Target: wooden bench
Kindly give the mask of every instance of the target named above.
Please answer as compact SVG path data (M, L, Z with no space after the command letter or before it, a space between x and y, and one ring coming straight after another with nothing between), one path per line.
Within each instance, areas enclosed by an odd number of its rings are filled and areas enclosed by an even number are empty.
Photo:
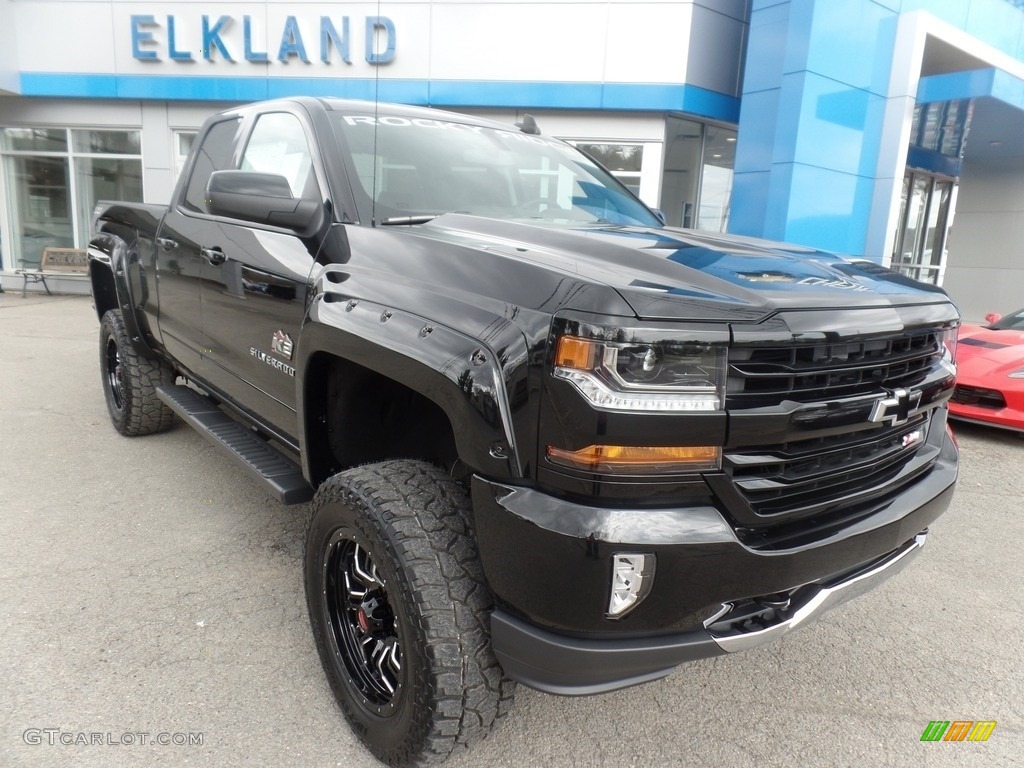
M37 283L41 281L48 295L53 295L46 282L47 277L66 278L88 278L87 250L62 247L46 247L43 251L40 263L38 268L24 268L15 270L16 273L22 275L24 279L22 297L26 296L28 282Z

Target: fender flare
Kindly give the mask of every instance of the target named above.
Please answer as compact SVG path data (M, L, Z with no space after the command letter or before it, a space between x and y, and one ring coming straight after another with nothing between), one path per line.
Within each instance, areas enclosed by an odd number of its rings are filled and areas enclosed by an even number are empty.
M503 334L486 342L413 313L370 300L357 300L329 292L320 294L313 303L297 347L296 367L303 375L298 390L299 436L305 472L309 478L309 431L317 427L305 406L309 383L306 373L315 357L324 353L359 365L425 396L444 412L452 425L460 458L475 472L512 481L524 477L524 452L517 443L508 393L510 379L526 375L526 342L521 330L509 322Z
M136 352L148 358L159 358L151 344L152 336L145 325L140 325L137 313L145 301L145 297L133 297L128 275L131 251L128 243L118 235L102 232L93 237L88 246L87 257L91 289L98 318L102 319L103 314L110 309L120 309L132 345Z

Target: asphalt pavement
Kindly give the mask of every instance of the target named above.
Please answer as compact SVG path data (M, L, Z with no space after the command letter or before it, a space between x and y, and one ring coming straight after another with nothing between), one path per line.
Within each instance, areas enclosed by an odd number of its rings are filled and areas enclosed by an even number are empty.
M283 507L265 495L242 471L181 422L163 435L128 440L109 424L100 386L97 320L87 297L21 297L9 286L0 305L0 766L379 766L348 730L324 679L308 626L301 582L302 533L307 506ZM933 526L923 553L906 571L876 590L768 647L684 666L663 681L602 696L571 700L520 688L513 714L485 742L447 762L449 768L607 766L1024 766L1024 439L996 430L966 426L957 429L963 459L959 486L951 509ZM932 720L997 721L987 742L921 742L922 732Z

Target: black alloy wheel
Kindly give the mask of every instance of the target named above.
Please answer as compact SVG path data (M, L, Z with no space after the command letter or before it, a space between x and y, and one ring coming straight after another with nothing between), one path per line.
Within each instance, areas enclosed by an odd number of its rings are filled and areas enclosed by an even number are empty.
M336 474L321 485L311 505L307 526L304 565L306 598L313 635L330 687L353 731L381 761L391 766L434 765L485 737L511 708L515 684L504 676L490 647L489 620L491 601L476 551L470 504L465 489L442 470L422 461L400 460L362 466Z
M111 336L107 339L105 360L106 364L105 369L108 387L114 407L120 412L124 410L124 385L120 357L115 339Z
M132 345L120 310L109 310L102 316L100 330L100 357L101 379L105 399L112 424L124 436L139 436L165 431L173 424L174 413L157 397L157 386L173 384L175 380L174 371L166 362L140 355Z
M325 552L324 562L326 589L324 597L334 643L351 676L353 685L364 698L364 703L381 714L393 708L401 685L401 645L398 622L387 592L385 580L368 552L351 537L338 530Z

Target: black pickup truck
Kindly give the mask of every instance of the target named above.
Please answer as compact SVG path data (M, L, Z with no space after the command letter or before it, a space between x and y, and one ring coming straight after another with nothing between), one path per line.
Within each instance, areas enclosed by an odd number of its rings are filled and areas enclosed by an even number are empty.
M543 136L532 119L512 127L433 110L319 99L293 99L252 105L215 115L202 128L169 207L116 203L97 206L88 263L100 329L101 380L113 425L127 437L165 431L176 415L211 439L286 505L310 501L303 569L310 621L327 678L351 726L380 759L394 766L436 761L484 736L510 707L516 682L556 694L594 694L661 678L682 662L747 649L771 640L883 581L912 560L952 496L959 456L947 424L958 313L943 292L878 266L798 247L668 227L605 170L568 144Z

